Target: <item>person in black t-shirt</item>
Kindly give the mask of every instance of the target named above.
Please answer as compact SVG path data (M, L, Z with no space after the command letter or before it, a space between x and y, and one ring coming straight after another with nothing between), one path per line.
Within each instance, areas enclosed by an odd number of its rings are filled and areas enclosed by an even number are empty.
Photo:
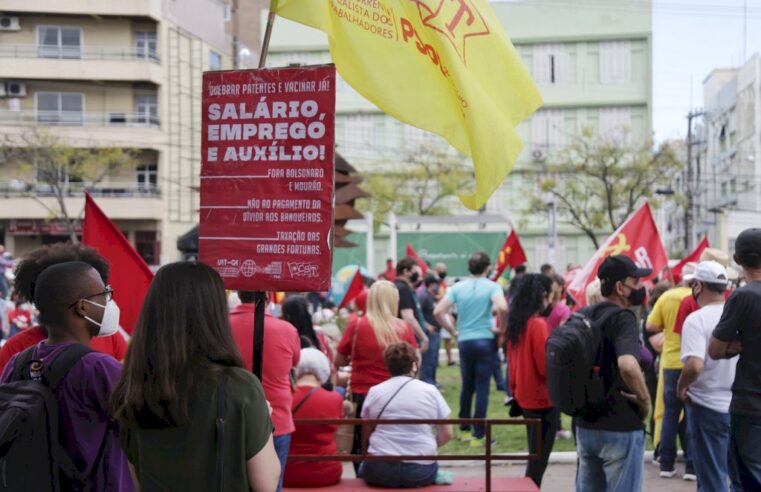
M708 350L710 357L714 359L727 359L740 355L733 386L730 408L731 429L729 451L729 474L735 489L750 491L761 490L761 454L758 450L758 444L761 440L761 228L752 228L742 232L736 239L734 259L743 269L748 284L735 291L726 302L720 322L713 331Z
M598 269L603 301L593 308L592 318L598 320L613 310L617 311L602 328L603 335L600 371L607 397L607 408L601 413L596 411L594 416L585 416L575 420L579 466L576 481L576 491L597 491L622 492L642 489L644 450L644 422L650 407L650 399L639 364L640 354L639 331L635 314L627 308L643 304L647 293L640 279L649 275L651 270L639 268L629 257L619 255L606 258Z
M421 306L414 290L414 286L420 279L421 273L421 269L415 260L409 257L405 257L398 262L396 266L396 272L397 278L393 281L399 292L399 306L398 317L408 323L412 328L420 343L421 352L425 353L429 345L429 336L435 332L435 328L427 324L423 318Z

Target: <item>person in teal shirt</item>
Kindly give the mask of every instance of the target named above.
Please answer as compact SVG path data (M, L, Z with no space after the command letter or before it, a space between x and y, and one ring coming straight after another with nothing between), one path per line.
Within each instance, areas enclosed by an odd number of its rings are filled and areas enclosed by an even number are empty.
M503 316L507 311L507 304L501 287L495 282L487 278L491 263L488 255L482 251L472 254L468 264L468 269L471 274L469 278L457 283L448 290L445 296L436 307L434 314L444 328L452 327L452 323L449 314L454 306L457 311L457 327L462 381L459 418L486 418L489 395L489 387L497 355L497 346L495 342L493 315ZM461 439L471 441L471 446L476 447L484 445L484 426L473 426L472 435L470 426L460 425ZM471 411L475 392L475 412Z

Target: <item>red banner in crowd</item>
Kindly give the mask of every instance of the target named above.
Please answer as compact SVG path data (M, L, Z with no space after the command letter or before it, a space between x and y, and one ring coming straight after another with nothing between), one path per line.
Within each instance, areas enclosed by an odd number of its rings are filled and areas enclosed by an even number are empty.
M702 254L710 245L706 235L693 252L684 258L676 265L669 270L674 283L677 284L681 282L682 272L686 265L691 262L698 262L700 259Z
M217 270L229 289L256 291L324 291L330 288L332 260L334 175L335 68L331 66L216 72L205 73L203 80L203 118L200 227L199 239L200 259Z
M364 285L361 274L361 269L358 265L357 270L352 279L342 300L337 309L341 309L345 307L360 294L364 291Z
M597 278L597 271L603 260L609 256L618 255L627 255L641 268L648 268L653 270L652 275L642 280L650 281L657 277L662 270L667 264L668 258L650 208L650 204L646 203L610 236L575 277L568 290L576 301L579 308L586 305L586 287Z
M131 334L137 322L142 305L149 286L153 278L153 274L145 262L135 250L121 231L101 210L89 194L86 194L84 223L82 243L97 250L99 254L108 260L110 267L109 284L114 290L114 299L120 307L120 324L127 333Z
M418 254L411 244L406 244L406 256L407 256L415 260L420 267L422 272L422 275L425 276L428 270L428 265L422 259Z
M491 278L493 281L499 279L507 268L513 269L517 266L527 262L527 258L518 236L514 228L507 237L505 242L497 255L495 270Z

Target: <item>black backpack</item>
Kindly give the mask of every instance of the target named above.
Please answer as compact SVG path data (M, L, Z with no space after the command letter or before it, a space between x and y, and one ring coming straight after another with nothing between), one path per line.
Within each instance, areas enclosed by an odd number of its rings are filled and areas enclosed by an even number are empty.
M59 441L59 420L58 407L54 392L71 368L85 355L91 352L91 348L75 343L57 356L50 365L45 365L43 360L33 359L35 347L31 347L20 354L15 360L12 382L0 385L0 492L28 490L38 492L79 490L89 490L91 485L75 466L70 457Z
M595 307L589 307L572 314L566 322L552 332L546 343L546 367L547 383L550 399L561 412L576 417L585 416L589 417L604 412L607 404L604 387L599 368L600 359L602 352L603 329L611 318L620 313L623 309L610 307L600 318L595 321L597 313Z

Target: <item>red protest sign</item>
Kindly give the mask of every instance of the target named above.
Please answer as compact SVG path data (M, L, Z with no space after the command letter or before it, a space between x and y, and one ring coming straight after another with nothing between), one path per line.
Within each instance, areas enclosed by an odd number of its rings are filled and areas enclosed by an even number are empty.
M321 291L329 289L332 263L334 171L335 69L332 65L313 67L217 72L204 73L202 108L203 120L200 225L199 240L200 259L218 271L228 289L256 291Z

